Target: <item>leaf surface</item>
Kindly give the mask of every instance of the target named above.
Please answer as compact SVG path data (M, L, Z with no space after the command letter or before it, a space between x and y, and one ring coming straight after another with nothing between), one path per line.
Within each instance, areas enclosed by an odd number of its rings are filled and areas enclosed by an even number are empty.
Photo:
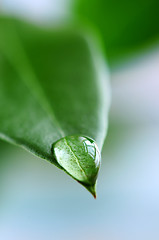
M99 56L94 54L94 49L85 36L72 30L54 30L50 28L44 28L27 23L22 21L1 16L0 19L0 138L21 146L35 154L47 160L66 171L71 176L83 184L90 185L86 180L81 181L76 177L76 173L79 169L74 168L74 173L69 171L60 164L55 154L53 146L61 139L66 139L67 136L76 136L87 137L93 140L97 144L100 152L103 144L107 128L107 115L109 104L109 89L107 85L108 77L103 66L103 63ZM88 152L88 157L79 150L80 157L83 156L84 162L92 165L91 161L95 161L90 155L89 146L84 150ZM66 141L61 141L61 145L64 150L66 146ZM73 137L70 144L74 144L77 139ZM74 147L78 154L78 144ZM84 164L83 169L88 166ZM92 186L96 183L94 179ZM73 157L75 162L75 155Z

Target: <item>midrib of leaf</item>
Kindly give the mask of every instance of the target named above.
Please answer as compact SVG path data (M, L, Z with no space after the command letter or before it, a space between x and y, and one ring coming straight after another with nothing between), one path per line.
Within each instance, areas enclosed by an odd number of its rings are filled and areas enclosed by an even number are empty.
M86 178L87 179L88 178L84 170L81 166L79 162L78 158L75 153L72 149L70 145L64 136L64 141L65 139L66 144L75 158L77 164Z
M12 25L7 33L14 42L14 49L16 49L15 53L13 49L10 49L10 46L5 46L5 47L0 45L1 49L3 53L10 62L12 65L16 70L26 86L28 87L31 93L36 99L40 104L44 110L49 116L54 126L55 124L61 136L61 138L66 136L59 122L56 117L54 112L50 105L44 92L40 85L37 77L35 73L23 46L17 33L14 25L10 23Z

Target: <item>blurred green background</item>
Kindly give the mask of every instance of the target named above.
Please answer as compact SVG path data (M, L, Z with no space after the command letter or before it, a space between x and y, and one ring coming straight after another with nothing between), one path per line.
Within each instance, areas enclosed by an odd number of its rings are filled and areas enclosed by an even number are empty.
M105 240L148 239L159 240L158 224L159 220L159 118L159 47L158 42L159 26L158 1L116 1L80 0L76 1L62 0L51 1L47 0L26 1L16 0L0 0L0 11L19 16L42 24L67 22L72 25L81 22L84 27L94 29L101 41L103 46L104 54L107 58L110 66L112 93L112 102L110 114L110 124L102 155L102 165L99 177L96 202L87 192L87 191L65 174L46 161L40 159L21 149L2 142L0 144L0 239L11 240L33 240L72 239L83 240L96 239Z
M130 1L122 0L118 1L102 0L79 0L75 2L75 18L80 19L85 23L92 25L95 27L101 36L105 47L108 59L112 65L120 59L134 53L134 51L140 50L145 48L149 45L158 41L159 33L159 16L158 12L159 6L159 0L138 0Z

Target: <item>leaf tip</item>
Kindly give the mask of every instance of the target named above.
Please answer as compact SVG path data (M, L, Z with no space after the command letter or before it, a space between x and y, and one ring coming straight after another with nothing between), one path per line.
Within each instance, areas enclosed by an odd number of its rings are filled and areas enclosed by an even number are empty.
M87 137L81 136L67 136L59 140L53 145L54 155L58 163L64 170L76 180L80 183L96 198L96 181L100 165L100 153L98 148L94 140Z
M96 191L96 184L89 186L82 184L93 196L95 200L97 196Z

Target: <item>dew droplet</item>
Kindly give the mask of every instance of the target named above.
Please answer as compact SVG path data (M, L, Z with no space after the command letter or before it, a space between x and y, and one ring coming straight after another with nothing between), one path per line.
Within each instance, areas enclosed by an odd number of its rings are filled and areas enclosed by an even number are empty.
M85 187L95 196L96 196L95 190L95 186L98 173L100 165L100 153L97 145L94 140L90 138L82 136L78 136L74 135L76 136L67 136L59 140L53 145L53 149L54 155L58 163L66 172L79 182Z

